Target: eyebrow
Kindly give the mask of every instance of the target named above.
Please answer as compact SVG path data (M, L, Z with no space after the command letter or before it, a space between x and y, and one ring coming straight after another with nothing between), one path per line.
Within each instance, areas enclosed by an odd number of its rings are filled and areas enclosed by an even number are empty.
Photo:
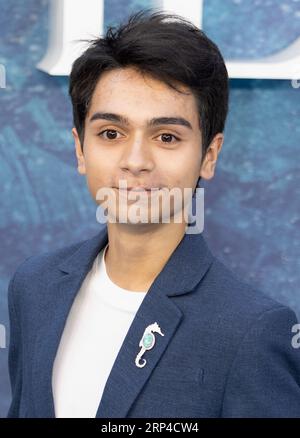
M179 125L184 126L192 130L192 126L190 122L184 118L180 117L156 117L158 118L153 118L147 121L147 126L150 127L169 124L172 125ZM90 123L96 120L106 120L119 123L127 126L130 124L128 118L118 114L111 113L95 112L89 120Z

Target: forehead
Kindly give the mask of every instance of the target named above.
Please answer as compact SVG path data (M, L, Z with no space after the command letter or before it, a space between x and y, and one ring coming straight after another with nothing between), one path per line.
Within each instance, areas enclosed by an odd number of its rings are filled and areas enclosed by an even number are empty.
M177 115L188 117L192 123L196 123L198 115L196 100L191 90L187 87L177 82L175 87L186 94L180 93L163 82L147 74L143 74L134 68L128 67L104 72L98 81L93 94L89 111L90 114L101 109L108 111L126 114L137 113L141 116L147 117L159 113L162 115L165 113L177 113Z

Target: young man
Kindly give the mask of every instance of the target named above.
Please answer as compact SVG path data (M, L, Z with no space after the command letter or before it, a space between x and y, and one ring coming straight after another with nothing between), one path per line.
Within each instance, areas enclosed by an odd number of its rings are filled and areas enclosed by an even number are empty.
M300 417L300 354L292 345L292 327L298 322L293 311L239 280L210 252L201 233L187 233L188 221L181 214L184 210L159 195L175 188L182 194L187 187L194 193L200 178L211 180L222 145L228 102L228 77L224 61L216 45L201 31L183 19L157 12L153 14L142 12L131 17L127 23L107 31L105 37L94 40L87 50L73 63L69 89L73 105L75 146L79 173L85 175L91 195L99 205L105 205L97 194L103 188L108 190L110 201L106 204L107 224L92 238L46 254L30 257L18 268L9 285L9 305L11 328L9 363L13 399L7 416L15 417ZM128 209L136 205L147 221L132 219ZM163 221L163 209L170 202L170 221ZM128 197L143 191L144 196L134 202Z

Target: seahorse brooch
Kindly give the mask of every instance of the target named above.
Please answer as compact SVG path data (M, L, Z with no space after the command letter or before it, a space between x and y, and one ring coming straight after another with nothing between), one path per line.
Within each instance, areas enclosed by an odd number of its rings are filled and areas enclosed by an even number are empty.
M156 321L155 323L148 326L147 326L141 339L139 343L139 346L141 349L137 355L135 361L136 366L140 368L144 367L147 361L143 358L141 363L140 361L144 353L148 350L152 349L155 344L155 338L154 333L158 333L162 336L165 336L164 335Z

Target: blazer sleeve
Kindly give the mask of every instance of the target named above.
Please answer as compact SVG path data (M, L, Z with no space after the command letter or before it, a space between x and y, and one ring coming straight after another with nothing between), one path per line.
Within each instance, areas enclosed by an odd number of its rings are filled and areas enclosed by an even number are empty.
M7 418L15 418L19 417L19 409L21 397L22 385L22 350L21 335L20 324L16 313L14 301L14 284L16 276L16 272L9 283L8 290L8 302L9 322L10 336L9 341L8 364L10 383L11 386L12 400L8 411Z
M243 338L229 372L223 398L222 417L264 417L281 418L300 417L300 348L295 348L295 343L291 343L293 336L292 327L298 323L295 313L288 306L276 306L260 315L252 325Z

